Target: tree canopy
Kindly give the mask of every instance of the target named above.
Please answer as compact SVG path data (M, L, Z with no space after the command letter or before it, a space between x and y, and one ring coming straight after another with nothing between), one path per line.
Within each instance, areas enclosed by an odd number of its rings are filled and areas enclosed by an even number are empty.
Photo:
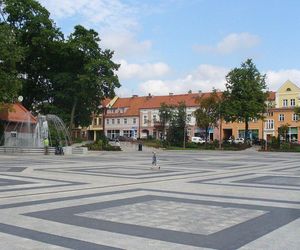
M87 29L80 25L74 26L74 32L66 39L63 34L51 19L48 11L35 0L0 0L1 25L10 27L12 34L10 43L16 43L15 51L22 51L22 57L17 53L10 57L12 62L14 57L15 63L9 63L15 66L15 75L13 69L9 69L11 76L18 75L14 78L16 88L13 88L12 95L16 95L21 82L21 91L19 92L24 98L23 104L29 109L35 109L37 112L57 114L70 123L70 128L74 125L87 125L89 121L92 112L96 113L101 100L114 95L114 89L121 86L115 72L118 70L119 66L112 61L113 51L108 50L102 50L99 45L100 41L98 33L91 29ZM5 40L1 33L0 49L3 47L2 44ZM0 90L2 90L4 83L1 82ZM9 78L4 84L9 84ZM4 73L0 77L4 77Z
M228 121L241 121L245 123L245 136L248 140L249 121L256 118L258 119L262 118L265 111L266 106L265 102L267 98L266 84L265 79L266 76L260 73L251 59L247 59L246 61L242 63L240 68L235 68L228 73L226 77L226 89L223 94L224 98L224 101L222 105L222 108L225 115L224 118Z
M21 83L19 75L17 69L17 63L21 62L22 56L22 50L18 45L16 39L14 31L12 30L10 26L4 23L0 23L0 108L5 103L10 103L14 101L18 94L21 88Z
M220 114L221 110L220 111L221 103L221 98L216 91L217 90L213 90L211 94L207 97L203 95L198 98L197 102L199 106L194 112L195 120L196 118L196 123L199 128L203 128L205 131L205 142L207 143L208 138L209 128L212 128L218 126L218 122L220 118Z

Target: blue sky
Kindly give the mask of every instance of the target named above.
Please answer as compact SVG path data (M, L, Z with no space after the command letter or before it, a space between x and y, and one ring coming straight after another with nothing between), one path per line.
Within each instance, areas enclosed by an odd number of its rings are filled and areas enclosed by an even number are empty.
M40 0L41 4L49 10L53 19L66 35L72 32L74 25L79 24L96 30L102 40L99 46L115 50L114 60L122 65L118 73L122 87L116 92L121 96L128 96L134 94L146 95L150 93L157 95L172 93L185 93L189 90L198 91L209 91L214 87L224 90L225 76L232 68L237 67L248 58L252 58L260 71L267 74L267 81L270 90L277 90L282 83L289 79L300 86L300 62L299 58L300 22L300 1L294 0L267 0L261 1L255 0L249 1L233 0L107 0Z

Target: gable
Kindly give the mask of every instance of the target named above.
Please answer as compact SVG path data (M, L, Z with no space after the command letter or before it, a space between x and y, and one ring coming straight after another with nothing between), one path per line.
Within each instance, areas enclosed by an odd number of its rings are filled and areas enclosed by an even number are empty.
M300 88L295 84L289 80L287 80L279 89L277 92L280 93L287 93L300 92Z

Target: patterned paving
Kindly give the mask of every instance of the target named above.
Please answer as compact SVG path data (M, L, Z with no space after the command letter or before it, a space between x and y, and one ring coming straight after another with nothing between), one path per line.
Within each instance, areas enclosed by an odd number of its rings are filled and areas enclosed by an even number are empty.
M92 153L86 156L23 156L0 155L0 231L1 249L226 249L290 249L299 249L300 241L300 171L298 163L300 158L297 154L245 152L177 152L167 151L158 153L158 160L161 170L151 170L151 153L143 152L120 152Z

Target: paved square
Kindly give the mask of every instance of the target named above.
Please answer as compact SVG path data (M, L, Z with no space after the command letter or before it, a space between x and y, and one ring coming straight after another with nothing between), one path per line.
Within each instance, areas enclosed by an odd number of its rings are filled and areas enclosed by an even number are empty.
M0 155L0 238L2 245L1 249L189 249L249 249L299 249L300 241L300 174L298 173L300 156L296 154L274 153L262 153L250 151L237 152L207 151L158 151L158 160L161 170L151 170L151 153L143 152L108 152L90 153L85 156L36 156L22 155L22 161L19 155Z
M236 181L234 182L241 183L248 183L267 184L273 185L292 186L296 186L300 187L300 177L295 177L277 176L264 176L255 178L240 180L241 181Z

